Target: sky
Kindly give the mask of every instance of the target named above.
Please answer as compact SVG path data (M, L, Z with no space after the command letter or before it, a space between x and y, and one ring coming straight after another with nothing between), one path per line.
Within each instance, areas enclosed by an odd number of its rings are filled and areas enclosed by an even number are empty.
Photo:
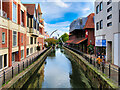
M76 19L80 17L87 17L89 14L94 12L94 0L21 0L23 4L24 3L40 3L41 9L43 14L42 18L44 19L45 27L45 31L47 31L49 35L55 30L57 29L58 31L51 36L57 36L58 33L60 36L65 33L69 33L69 27L71 23L74 19Z

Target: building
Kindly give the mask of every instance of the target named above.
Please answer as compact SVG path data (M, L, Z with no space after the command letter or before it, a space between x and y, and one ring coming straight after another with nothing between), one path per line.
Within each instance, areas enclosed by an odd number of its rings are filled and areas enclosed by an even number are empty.
M73 47L81 51L82 52L87 53L88 49L87 51L87 46L91 44L91 45L95 45L94 29L94 13L92 13L86 17L82 18L79 18L73 21L70 26L69 35L69 39L66 43L72 47Z
M35 53L37 53L36 47L37 47L39 43L39 47L40 45L42 50L42 48L44 44L44 22L41 16L42 16L41 10L40 7L39 3L38 6L37 10L35 4L22 4L20 0L6 0L8 1L1 0L0 3L0 38L0 70L4 69L11 66L15 63L25 59L25 58L30 56ZM29 8L30 7L32 8Z
M49 34L45 31L44 35L46 40L48 37L49 39Z
M119 37L120 39L120 0L116 0L115 2L111 0L96 0L95 3L95 25L96 23L95 30L95 44L98 48L98 52L100 48L101 50L102 48L102 52L105 52L106 56L106 61L111 63L117 66L120 66L120 48L119 46L120 42Z

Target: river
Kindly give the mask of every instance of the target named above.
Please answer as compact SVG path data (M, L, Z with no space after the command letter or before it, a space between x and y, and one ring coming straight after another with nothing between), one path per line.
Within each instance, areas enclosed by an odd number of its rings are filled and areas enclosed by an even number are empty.
M72 59L64 50L65 49L54 49L56 50L52 50L39 70L33 75L32 76L24 86L23 88L91 88L91 84L87 77L85 75L83 71L79 65L73 60Z

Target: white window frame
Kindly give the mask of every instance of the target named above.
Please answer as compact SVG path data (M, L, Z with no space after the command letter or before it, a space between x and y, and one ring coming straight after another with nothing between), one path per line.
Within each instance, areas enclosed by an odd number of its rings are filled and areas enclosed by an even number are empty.
M15 36L14 32L16 32L16 45L14 45L14 40L13 43L13 47L17 46L17 32L15 31L13 31L13 33L12 37L14 38L14 34ZM13 40L13 39L12 38L12 40Z
M14 2L12 2L12 20L13 22L17 23L17 5ZM14 18L13 11L14 10L14 4L16 7L15 7L16 11L15 12L16 13L15 16L16 16L16 19ZM14 20L15 19L15 20Z
M2 44L5 44L5 32L2 32ZM3 34L4 34L4 40L3 40ZM3 42L4 41L4 42Z

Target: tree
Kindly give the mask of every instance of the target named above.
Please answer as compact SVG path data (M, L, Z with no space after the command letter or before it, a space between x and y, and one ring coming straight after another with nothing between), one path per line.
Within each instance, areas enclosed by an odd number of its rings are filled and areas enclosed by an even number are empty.
M53 38L49 38L44 40L46 41L44 42L47 42L49 47L53 45L54 47L57 41L57 40Z
M60 42L61 42L60 38L61 38L63 42L67 42L65 41L69 40L69 35L66 33L64 33L58 40Z

